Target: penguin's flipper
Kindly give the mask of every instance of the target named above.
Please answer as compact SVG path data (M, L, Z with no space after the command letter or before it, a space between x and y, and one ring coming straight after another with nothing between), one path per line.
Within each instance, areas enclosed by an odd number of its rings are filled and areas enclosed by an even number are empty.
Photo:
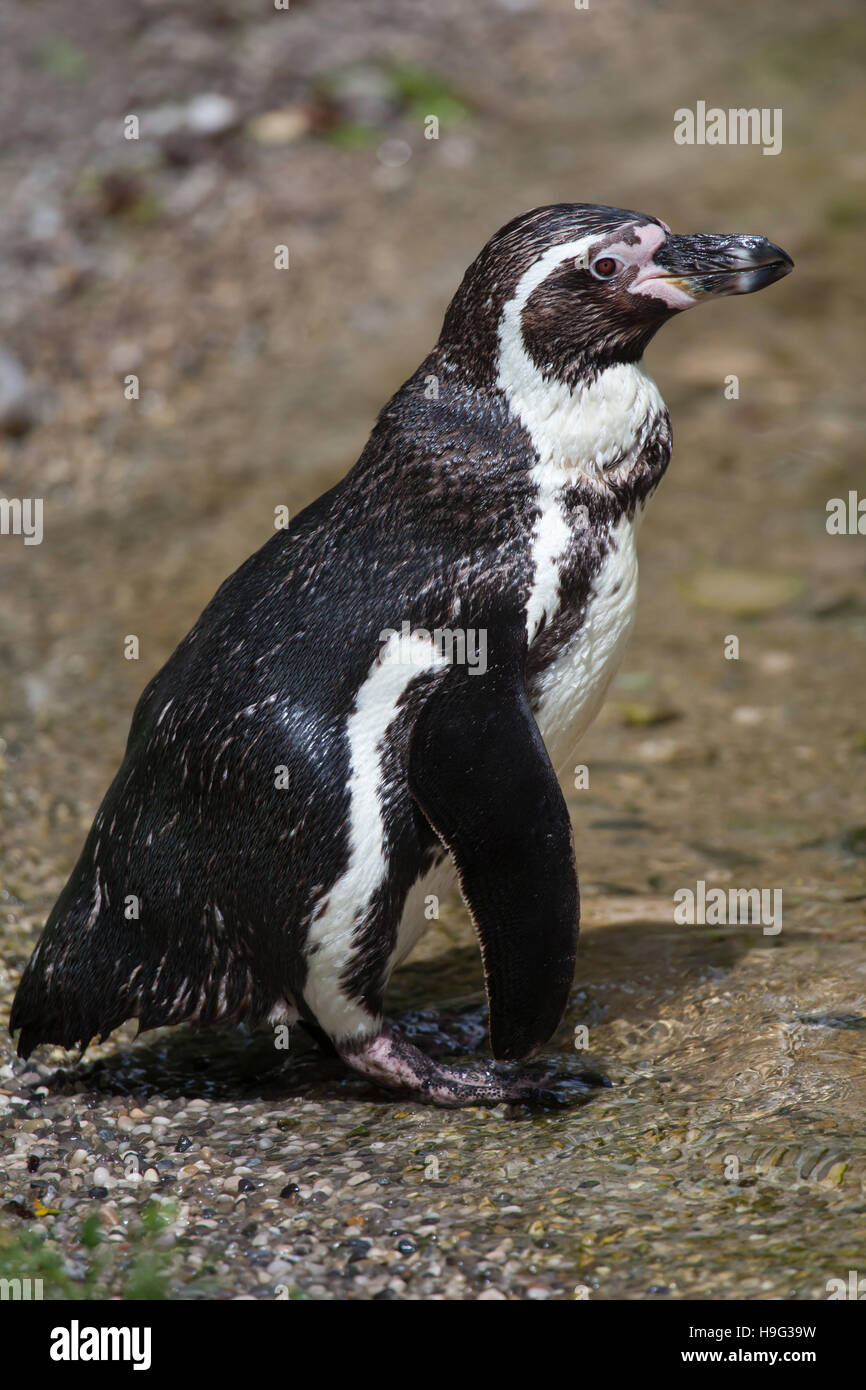
M496 1059L522 1059L550 1038L564 1013L573 978L578 926L579 899L571 829L565 801L527 699L518 651L510 659L490 664L485 674L472 674L466 666L453 666L427 700L416 721L409 752L409 784L412 795L455 861L462 892L480 940L489 1003L491 1046Z

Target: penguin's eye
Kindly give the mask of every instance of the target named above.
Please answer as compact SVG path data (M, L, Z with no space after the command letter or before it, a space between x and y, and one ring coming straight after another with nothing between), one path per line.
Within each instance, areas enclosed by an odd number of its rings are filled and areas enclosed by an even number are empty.
M620 267L620 262L615 258L608 256L598 258L592 265L591 269L593 273L597 278L604 279L609 279L616 275Z

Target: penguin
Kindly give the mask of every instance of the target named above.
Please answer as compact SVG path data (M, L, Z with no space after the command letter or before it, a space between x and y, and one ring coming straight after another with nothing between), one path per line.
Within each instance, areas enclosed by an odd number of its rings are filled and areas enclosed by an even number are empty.
M670 460L671 434L667 409L641 358L665 321L704 300L757 291L791 272L792 258L760 235L677 235L659 218L607 206L559 203L530 210L498 230L464 274L433 350L383 408L359 459L344 478L277 532L228 579L136 703L124 759L18 986L9 1022L24 1058L41 1042L82 1048L134 1017L141 1031L168 1024L302 1023L369 1082L441 1106L531 1101L546 1090L524 1061L551 1038L567 1006L575 968L579 902L572 829L559 781L617 669L633 622L637 590L636 536L642 515ZM479 940L489 1007L490 1063L457 1067L430 1058L384 1016L387 983L425 928L424 900L456 880Z

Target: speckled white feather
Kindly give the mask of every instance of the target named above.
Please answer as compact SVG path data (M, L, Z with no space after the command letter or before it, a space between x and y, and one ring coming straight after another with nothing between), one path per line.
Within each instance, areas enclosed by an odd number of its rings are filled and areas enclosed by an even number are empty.
M577 744L601 708L607 689L620 664L635 618L638 587L638 567L636 536L638 514L633 523L624 515L611 532L611 546L595 581L583 624L543 673L536 719L555 770L561 776L571 772Z
M540 512L532 539L533 578L525 619L529 644L534 641L545 617L551 621L558 610L561 567L571 547L581 542L562 505L563 488L580 478L605 488L604 469L637 450L649 424L666 409L657 387L641 363L610 366L591 383L570 388L564 381L545 377L526 350L522 331L522 312L531 294L564 260L587 256L597 238L590 237L549 248L522 277L513 296L503 310L499 327L498 383L513 414L526 429L538 458L532 473ZM595 581L582 627L544 674L537 722L557 772L564 772L580 738L597 713L622 656L634 620L638 573L635 537L641 509L633 522L624 516L612 533L610 547ZM655 228L642 230L634 260L641 263L654 252L661 232Z

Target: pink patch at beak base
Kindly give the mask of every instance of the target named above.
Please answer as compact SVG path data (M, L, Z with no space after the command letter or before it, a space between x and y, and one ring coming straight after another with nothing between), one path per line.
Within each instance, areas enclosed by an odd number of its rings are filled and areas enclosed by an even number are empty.
M685 309L698 303L698 299L684 290L679 282L670 276L668 272L651 261L641 269L628 288L630 293L642 294L659 299L673 309Z

